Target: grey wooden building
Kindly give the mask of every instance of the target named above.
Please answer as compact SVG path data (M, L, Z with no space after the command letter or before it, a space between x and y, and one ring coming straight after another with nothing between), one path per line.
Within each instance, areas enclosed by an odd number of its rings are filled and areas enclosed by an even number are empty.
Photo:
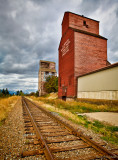
M56 76L57 75L56 68L55 69L56 65L55 62L48 61L40 60L39 64L40 68L39 66L38 82L38 86L39 96L47 94L46 93L44 87L44 83L46 82L46 78L49 76L53 76L51 75Z

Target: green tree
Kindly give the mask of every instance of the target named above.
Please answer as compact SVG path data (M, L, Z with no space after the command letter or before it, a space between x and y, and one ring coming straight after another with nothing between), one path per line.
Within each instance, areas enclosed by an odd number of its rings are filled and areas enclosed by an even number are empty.
M1 88L0 91L0 97L3 97L3 94Z
M19 95L20 91L18 90L16 93L16 95Z
M32 92L28 95L32 96L35 96L35 92Z
M45 90L47 93L56 92L58 91L58 77L54 76L48 76L46 79L46 81L44 85Z
M16 93L16 95L23 96L25 95L21 89L19 92L19 89Z
M20 96L24 96L24 94L22 90L20 90L19 94Z
M6 97L11 96L7 88L6 89L2 88L4 89L0 90L0 97L5 97L8 96Z
M39 95L39 91L36 91L35 96L38 97Z
M9 95L9 92L7 88L6 87L5 94L5 95Z
M5 91L3 87L2 94L5 95Z

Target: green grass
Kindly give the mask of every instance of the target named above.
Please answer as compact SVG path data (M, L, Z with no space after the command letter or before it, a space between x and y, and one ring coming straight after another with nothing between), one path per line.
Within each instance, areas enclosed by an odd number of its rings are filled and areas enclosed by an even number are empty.
M100 138L104 140L106 140L104 141L110 142L116 145L118 145L118 137L112 135L110 136L104 136Z
M118 126L107 126L106 128L111 131L114 132L118 132Z
M114 126L107 125L101 122L96 120L92 121L89 121L86 116L83 116L79 115L78 118L79 120L77 121L76 119L68 118L68 120L70 120L75 123L79 125L81 125L88 129L90 129L94 131L96 133L101 135L101 139L106 140L104 141L111 142L113 144L117 145L118 147L118 135L114 132L118 131L118 127ZM58 114L61 116L66 118L68 117L66 117L62 114Z
M77 124L84 126L85 128L92 129L95 133L99 133L101 135L101 139L108 141L106 142L111 142L113 144L118 145L118 135L114 132L118 131L118 127L117 126L113 126L107 125L101 122L96 120L90 121L88 120L86 116L80 116L79 114L78 119L82 121L79 122L74 120L70 118L69 120L70 120ZM63 116L62 114L61 116Z
M114 132L117 132L118 131L118 127L116 126L112 126L107 124L107 125L101 122L96 120L92 121L89 121L86 116L80 116L77 118L84 120L84 123L82 124L80 124L87 128L91 129L96 133L98 133L102 135L101 138L114 144L118 145L118 135Z

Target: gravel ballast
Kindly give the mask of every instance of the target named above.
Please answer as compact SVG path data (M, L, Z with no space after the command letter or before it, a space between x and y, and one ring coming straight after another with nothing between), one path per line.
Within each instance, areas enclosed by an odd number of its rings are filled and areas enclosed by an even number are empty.
M0 143L0 153L1 157L0 158L1 160L8 159L17 159L20 154L20 153L22 149L24 137L23 139L24 126L23 124L22 109L21 98L19 98L11 112L9 114L5 122L0 128L0 138L1 136Z

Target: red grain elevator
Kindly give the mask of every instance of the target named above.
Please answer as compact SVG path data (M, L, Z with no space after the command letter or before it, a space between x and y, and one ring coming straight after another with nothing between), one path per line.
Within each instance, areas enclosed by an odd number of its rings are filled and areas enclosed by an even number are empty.
M106 38L99 35L99 21L94 20L71 12L65 12L64 15L62 23L62 35L58 50L59 54L59 74L58 93L58 97L61 99L72 98L76 98L77 94L77 77L79 76L90 72L104 67L108 65L109 64L107 60L107 40Z

